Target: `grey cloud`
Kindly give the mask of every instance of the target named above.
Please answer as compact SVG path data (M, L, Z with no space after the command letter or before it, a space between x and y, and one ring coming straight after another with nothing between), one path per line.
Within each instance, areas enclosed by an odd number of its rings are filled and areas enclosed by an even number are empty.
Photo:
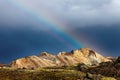
M0 4L2 4L0 10L1 11L3 12L0 16L4 18L3 19L2 21L4 21L8 20L8 22L13 21L12 24L15 21L20 23L21 20L21 23L26 23L23 21L27 21L29 23L34 22L39 25L37 22L37 19L35 22L34 20L30 14L25 12L26 8L32 12L33 12L37 15L41 16L41 13L43 18L49 17L52 22L52 19L56 20L58 22L63 23L65 22L69 25L63 28L68 28L71 23L74 24L82 26L93 25L103 24L104 25L110 25L119 23L120 21L120 2L119 0L43 0L36 0L32 1L28 0L12 0L9 2L1 0L1 2ZM18 8L13 8L16 7L15 5L20 5L25 10L22 10ZM13 7L8 6L8 5L12 5L13 6ZM11 20L8 19L13 19ZM9 3L13 3L11 4ZM6 15L6 19L5 17Z
M68 12L68 14L65 14L69 16L69 20L71 20L70 22L71 24L73 20L74 21L76 22L73 24L77 24L82 26L93 25L101 24L105 25L109 25L119 23L120 18L119 13L120 15L119 7L120 9L119 3L120 5L120 1L116 0L110 0L106 2L101 1L103 2L101 4L100 6L96 6L95 3L93 3L89 5L87 4L79 5L75 8L72 9L72 7Z

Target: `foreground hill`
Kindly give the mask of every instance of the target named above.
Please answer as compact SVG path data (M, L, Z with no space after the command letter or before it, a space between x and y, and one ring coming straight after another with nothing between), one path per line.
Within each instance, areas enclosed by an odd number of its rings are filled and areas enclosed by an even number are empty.
M118 59L114 59L110 62L104 62L99 64L99 66L93 67L90 68L85 71L88 72L89 72L93 74L100 74L105 76L112 77L119 78L118 80L120 80L120 61L120 57L116 58Z
M0 80L116 80L115 78L107 77L105 77L101 75L95 75L94 73L94 75L86 73L80 71L74 70L69 69L69 70L64 68L64 69L57 68L57 69L52 68L50 69L40 69L32 70L28 69L30 70L26 69L0 69ZM90 76L92 75L93 77Z
M79 63L83 63L87 65L92 65L96 64L95 65L100 63L102 62L106 62L111 61L111 60L105 57L104 57L98 53L88 48L80 48L82 49L74 50L72 51L68 53L69 52L61 52L56 55L53 55L46 52L42 52L40 55L36 56L30 56L22 58L15 60L10 63L11 67L16 68L33 68L46 67L61 66L66 66L75 65Z

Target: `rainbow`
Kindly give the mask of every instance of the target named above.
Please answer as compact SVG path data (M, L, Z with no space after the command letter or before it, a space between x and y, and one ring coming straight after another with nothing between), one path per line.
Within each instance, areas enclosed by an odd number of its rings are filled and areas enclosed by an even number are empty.
M17 2L10 0L5 0L8 1L10 5L14 6L18 9L25 12L27 14L31 16L40 22L41 22L46 25L44 26L50 30L46 32L50 33L48 34L51 34L51 36L55 37L55 38L65 44L72 49L81 48L82 47L81 43L74 38L72 38L74 37L70 35L61 28L62 25L63 27L63 24L61 24L55 20L49 18L50 14L45 14L47 13L43 14L45 13L43 12L39 13L33 10L29 7L26 7L22 4L16 1ZM50 21L51 19L52 21L53 22ZM44 13L42 14L40 13Z

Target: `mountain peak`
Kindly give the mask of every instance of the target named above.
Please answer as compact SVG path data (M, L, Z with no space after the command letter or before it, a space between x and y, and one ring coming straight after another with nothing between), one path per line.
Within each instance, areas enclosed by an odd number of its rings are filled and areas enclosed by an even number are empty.
M89 57L92 56L97 57L96 54L97 53L93 50L89 48L84 48L80 49L83 53L84 54L88 55Z
M46 52L45 52L40 53L38 56L46 56L50 54Z

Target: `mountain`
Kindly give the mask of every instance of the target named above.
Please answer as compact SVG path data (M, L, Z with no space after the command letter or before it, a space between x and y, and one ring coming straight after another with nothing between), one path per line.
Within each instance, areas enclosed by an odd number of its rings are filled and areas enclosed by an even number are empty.
M75 65L79 63L83 63L87 65L91 65L98 64L102 62L105 62L112 61L108 58L104 57L98 53L93 50L92 50L89 48L82 48L77 50L73 50L70 52L61 52L56 55L52 55L52 54L46 52L42 52L40 55L36 56L35 55L22 58L18 59L15 60L10 63L11 67L16 68L32 68L45 67L60 66L64 66Z

